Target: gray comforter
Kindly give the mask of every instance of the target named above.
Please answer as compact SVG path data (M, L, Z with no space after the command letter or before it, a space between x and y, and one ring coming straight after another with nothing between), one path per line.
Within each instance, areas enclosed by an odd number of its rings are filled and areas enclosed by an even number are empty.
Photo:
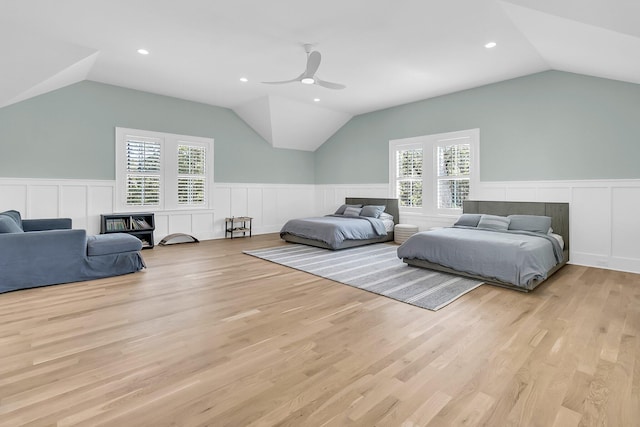
M320 241L330 245L334 250L345 240L364 240L387 235L383 221L375 218L356 216L329 215L322 217L315 217L289 220L281 229L280 236L283 237L287 234Z
M520 231L501 231L471 228L453 227L418 233L414 235L398 248L398 257L405 259L418 259L441 265L459 271L505 282L530 290L535 286L534 281L545 280L550 269L563 260L562 249L556 239L545 234Z

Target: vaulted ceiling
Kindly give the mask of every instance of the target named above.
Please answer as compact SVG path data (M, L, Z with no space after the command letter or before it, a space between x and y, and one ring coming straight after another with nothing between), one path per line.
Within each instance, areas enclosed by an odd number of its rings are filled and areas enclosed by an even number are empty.
M0 108L85 79L231 108L274 147L314 150L355 115L550 69L640 83L640 2L636 0L404 0L326 0L322 2L299 0L244 0L224 1L198 0L3 0L0 4ZM318 74L322 79L345 84L347 89L335 90L295 82L284 85L267 85L260 82L293 79L302 73L307 62L303 44L310 43L323 54ZM149 50L149 56L136 53L139 47ZM498 44L490 50L483 46L490 41Z

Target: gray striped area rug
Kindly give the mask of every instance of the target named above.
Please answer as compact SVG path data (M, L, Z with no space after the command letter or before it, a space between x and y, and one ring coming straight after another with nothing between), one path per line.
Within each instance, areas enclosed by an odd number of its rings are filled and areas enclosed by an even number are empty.
M477 280L421 268L408 266L397 257L397 245L377 244L335 251L296 244L287 245L259 250L244 251L244 253L250 255L312 274L426 309L435 311L445 306L466 293L480 286L483 282Z

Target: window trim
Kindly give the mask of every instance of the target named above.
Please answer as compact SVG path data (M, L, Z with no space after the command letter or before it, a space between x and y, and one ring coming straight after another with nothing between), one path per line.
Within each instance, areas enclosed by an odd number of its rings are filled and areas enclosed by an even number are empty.
M461 214L462 209L437 209L437 186L438 182L437 169L437 150L438 146L446 145L445 141L451 141L465 138L469 139L471 160L469 199L475 199L475 193L479 187L480 177L480 153L479 146L480 132L479 128L399 139L389 141L389 189L390 197L397 198L397 187L395 159L397 150L423 148L423 169L422 173L423 181L423 207L400 207L401 212L409 214L416 214L428 216L452 216Z
M115 127L115 179L116 185L114 197L114 212L124 212L136 210L147 210L155 212L170 211L182 211L209 210L213 208L214 181L214 139L210 138L183 135L136 129ZM126 204L127 187L126 182L127 173L126 162L126 139L131 136L148 139L154 139L160 141L161 149L161 176L160 205L150 206L132 206ZM204 205L188 205L178 204L177 190L178 184L178 162L177 149L178 145L185 145L202 146L206 148L206 201Z

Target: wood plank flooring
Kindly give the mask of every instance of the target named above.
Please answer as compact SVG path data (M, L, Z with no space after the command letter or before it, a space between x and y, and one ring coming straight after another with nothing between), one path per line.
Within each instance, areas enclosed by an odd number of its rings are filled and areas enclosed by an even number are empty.
M242 254L242 250L284 245L275 234L158 248L142 252L149 268L139 273L114 278L0 294L0 426L447 426L640 426L640 275L568 265L530 295L491 286L481 286L438 312L432 312Z

